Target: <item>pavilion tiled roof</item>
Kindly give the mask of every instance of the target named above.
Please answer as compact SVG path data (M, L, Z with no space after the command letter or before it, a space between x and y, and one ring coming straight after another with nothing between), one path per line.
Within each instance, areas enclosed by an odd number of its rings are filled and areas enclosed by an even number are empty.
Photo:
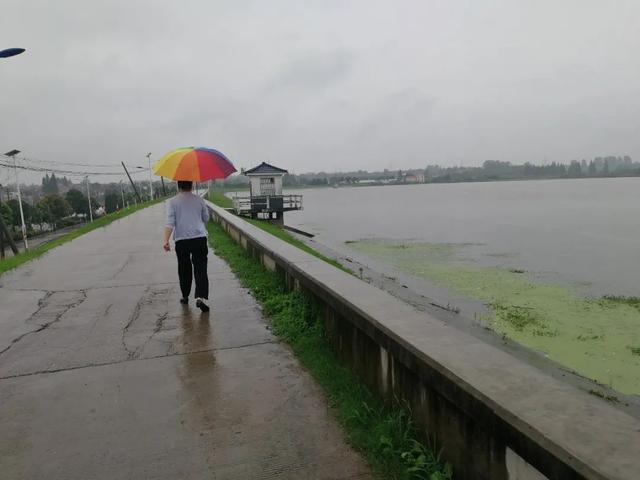
M274 166L269 164L263 161L261 164L255 167L244 172L246 174L281 174L288 173L288 171Z

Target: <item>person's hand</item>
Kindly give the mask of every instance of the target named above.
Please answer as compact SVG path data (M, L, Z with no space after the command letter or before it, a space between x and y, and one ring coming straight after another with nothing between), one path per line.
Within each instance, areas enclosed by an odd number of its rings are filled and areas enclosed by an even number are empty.
M170 243L167 240L163 245L164 250L167 252L171 251Z

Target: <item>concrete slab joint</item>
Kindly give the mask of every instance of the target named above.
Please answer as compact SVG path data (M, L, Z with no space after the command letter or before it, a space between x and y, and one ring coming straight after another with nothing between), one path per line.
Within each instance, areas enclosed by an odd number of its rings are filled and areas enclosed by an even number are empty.
M388 394L389 386L389 357L387 351L384 347L380 346L380 383L381 389L384 395Z
M276 270L276 264L273 258L264 252L262 255L262 262L264 266L267 270L272 271L272 272Z

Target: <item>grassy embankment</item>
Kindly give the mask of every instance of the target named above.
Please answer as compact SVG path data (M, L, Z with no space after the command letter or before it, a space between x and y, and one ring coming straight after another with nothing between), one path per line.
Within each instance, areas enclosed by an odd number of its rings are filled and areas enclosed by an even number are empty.
M353 372L341 365L331 349L314 303L309 297L299 292L288 292L278 275L266 270L228 237L219 225L212 223L208 225L211 241L216 253L228 263L240 280L262 304L265 312L272 320L274 333L289 344L297 356L327 393L331 405L335 410L351 444L364 455L380 478L445 480L451 478L451 468L440 463L438 454L419 440L420 435L411 422L409 413L401 407L386 407L362 384ZM252 224L301 249L336 266L340 265L315 251L302 242L273 224L256 220L249 220ZM209 200L224 208L230 208L233 202L221 192L215 191L209 193Z
M640 394L640 298L606 296L601 298L587 298L578 294L571 286L538 282L523 270L480 266L464 258L464 246L437 244L367 240L349 243L349 247L367 255L378 258L409 274L424 278L465 296L484 302L493 312L485 319L496 331L526 346L534 349L585 376L627 394Z
M122 218L149 206L163 201L165 199L159 199L151 202L130 206L113 213L105 215L66 234L50 241L42 244L35 248L26 252L20 253L15 256L6 258L0 261L0 274L17 267L42 255L48 251L53 249L93 230L106 226L114 221Z
M351 370L341 365L331 348L324 332L323 323L319 318L319 311L311 298L301 292L287 291L284 284L278 275L265 269L228 236L218 224L211 222L208 226L211 242L216 254L228 263L242 284L250 290L272 322L273 332L290 345L295 354L323 388L345 431L349 442L365 456L380 479L414 479L443 480L452 478L450 467L442 464L437 453L419 440L419 433L412 423L408 411L398 406L387 407L369 391Z
M306 244L278 226L269 222L255 219L243 218L248 222L255 226L288 243L346 272L351 273L348 269L343 266L338 262L318 252ZM232 200L220 190L210 191L208 197L211 202L223 208L233 208Z

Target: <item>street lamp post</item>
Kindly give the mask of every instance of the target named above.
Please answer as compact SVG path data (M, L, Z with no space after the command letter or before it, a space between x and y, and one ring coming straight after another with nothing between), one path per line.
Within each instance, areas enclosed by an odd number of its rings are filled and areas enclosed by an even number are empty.
M13 160L14 167L15 181L18 199L20 215L21 219L21 228L24 245L26 252L28 249L28 244L26 227L21 197L21 192L19 184L18 173L17 169L16 156L21 151L14 149L4 154Z
M150 152L146 155L148 160L149 173L149 177L150 195L150 200L153 200L153 194L152 177L151 162L150 160L151 154Z
M5 155L13 159L16 184L21 220L21 227L25 250L26 252L28 249L28 245L24 215L21 198L21 194L18 181L18 176L15 156L21 151L13 149L5 154ZM24 52L25 48L9 48L7 49L0 50L0 58L9 58L20 54ZM10 241L14 247L13 241L11 239Z

